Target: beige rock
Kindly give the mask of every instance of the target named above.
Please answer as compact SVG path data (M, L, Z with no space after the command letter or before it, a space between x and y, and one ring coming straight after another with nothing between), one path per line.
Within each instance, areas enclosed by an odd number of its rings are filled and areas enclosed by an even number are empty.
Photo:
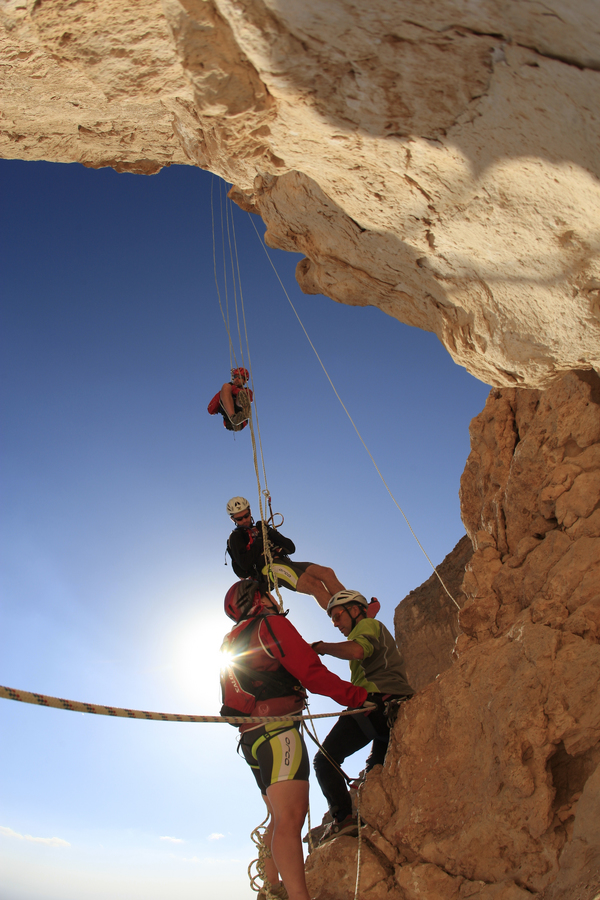
M600 741L600 705L594 697L600 677L600 647L577 639L564 642L558 631L523 621L513 634L472 649L406 707L398 725L382 777L383 787L397 809L390 819L370 821L396 846L409 848L420 859L436 865L454 877L495 882L513 880L533 891L542 889L557 876L559 854L567 839L563 829L552 825L556 786L560 773L586 754L593 754ZM562 743L565 749L559 758L555 749Z
M530 900L532 894L521 889L513 881L490 885L482 881L476 882L468 881L462 878L453 878L438 867L430 864L417 864L397 869L397 879L404 892L406 900L463 900Z
M397 881L408 900L421 900L424 896L430 900L458 900L460 887L465 879L459 878L454 878L436 866L429 864L418 864L412 866L399 868L396 875Z
M305 254L297 272L302 289L356 305L372 304L403 321L436 333L457 362L490 384L545 387L567 370L600 367L600 194L599 37L595 0L551 0L543 6L494 0L477 3L372 0L367 6L358 0L126 0L2 0L0 46L4 62L0 154L4 157L69 161L149 174L170 163L193 162L235 183L234 199L264 216L269 243Z
M306 877L308 889L311 896L318 896L320 900L353 900L356 882L358 842L356 838L341 836L315 849L308 858L306 866ZM373 845L366 836L361 841L360 882L360 897L366 900L405 900L394 882L393 873L394 869L384 854Z
M452 665L452 650L460 630L458 624L458 610L443 588L437 576L433 574L427 581L407 596L396 609L394 620L396 641L404 657L409 682L415 690L419 690ZM437 568L440 576L457 603L462 606L465 598L461 589L465 568L473 553L473 548L469 538L465 535ZM480 541L494 541L489 535L481 534Z
M533 895L548 900L595 900L600 889L597 793L600 764L600 531L570 532L550 513L541 519L537 509L568 494L582 476L599 472L600 385L592 377L572 374L546 392L492 391L485 410L472 425L473 448L460 489L466 523L476 548L462 583L468 597L459 616L466 633L457 638L454 664L401 708L384 768L368 776L360 805L372 838L379 832L398 855L386 854L388 864L394 863L394 880L404 900L453 900L459 898L522 900ZM405 628L403 651L419 653L420 636ZM588 512L595 480L591 477L576 512ZM599 524L594 513L577 521ZM421 619L427 629L433 629L436 619ZM495 543L505 542L501 558ZM536 531L543 518L547 531Z
M532 624L526 609L509 634L470 649L446 672L401 709L384 769L366 780L361 813L368 823L365 848L376 850L375 833L383 834L388 852L368 861L364 896L398 896L403 899L456 900L524 900L557 884L579 885L589 874L588 862L597 863L596 776L600 759L600 647L551 627ZM309 860L310 889L326 900L344 900L351 895L357 841L343 837L316 851ZM396 864L388 848L395 847L400 857ZM557 900L562 894L549 892L547 897Z
M5 158L42 159L60 162L79 162L91 167L112 166L115 170L151 174L166 165L188 161L173 130L172 117L161 102L161 96L176 94L192 99L158 0L137 0L135 5L69 0L35 4L21 0L5 0L0 5L0 54L3 61L0 130L0 156Z
M473 540L482 531L495 537L502 556L499 564L492 548L475 550L462 586L469 599L458 616L464 632L479 641L511 628L522 609L531 605L532 620L570 629L568 618L577 608L600 600L600 381L594 376L571 374L545 393L512 391L492 392L484 410L471 424L472 449L461 483L461 498L464 522ZM591 618L584 616L574 624L574 634L584 632L589 640L596 634L595 617L590 606ZM469 641L462 639L459 649L464 650Z

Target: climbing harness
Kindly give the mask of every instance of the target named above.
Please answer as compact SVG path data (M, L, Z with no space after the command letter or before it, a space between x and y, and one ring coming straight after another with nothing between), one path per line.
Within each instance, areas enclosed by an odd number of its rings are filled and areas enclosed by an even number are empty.
M329 383L352 425L363 446L370 458L379 476L392 500L402 515L411 533L439 581L446 594L460 611L460 606L450 592L435 566L428 555L413 529L406 515L394 496L368 447L337 390L306 329L290 297L262 239L259 234L255 223L248 214L257 237L292 309Z

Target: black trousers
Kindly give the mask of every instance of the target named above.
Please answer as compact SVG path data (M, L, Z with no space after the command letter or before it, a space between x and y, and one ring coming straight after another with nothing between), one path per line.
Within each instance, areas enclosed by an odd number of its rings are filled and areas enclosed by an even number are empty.
M376 709L368 715L346 716L339 719L323 742L323 749L340 767L346 758L364 747L372 741L372 748L365 767L369 772L375 765L383 764L389 741L390 733L383 711ZM352 803L344 777L329 761L323 751L319 750L314 759L315 774L329 807L329 811L336 820L340 821L352 813Z

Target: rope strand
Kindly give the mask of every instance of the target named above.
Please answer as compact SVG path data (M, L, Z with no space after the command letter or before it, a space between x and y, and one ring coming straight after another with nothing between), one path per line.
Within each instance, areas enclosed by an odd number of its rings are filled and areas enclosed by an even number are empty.
M292 309L336 396L352 425L358 437L371 460L390 497L403 517L412 535L439 581L445 592L456 607L460 610L460 606L450 592L435 566L428 555L413 529L406 515L393 494L347 408L341 398L327 370L306 330L263 241L260 237L254 221L250 219L256 234L290 305Z
M248 366L251 387L253 392L255 408L253 413L251 407L248 421L250 428L254 467L255 467L264 553L270 581L272 581L275 593L277 597L280 611L283 612L284 604L279 588L277 576L273 571L273 559L268 535L267 518L263 509L262 495L269 496L266 469L260 431L258 412L251 359L240 270L234 221L232 214L231 219L231 232L233 236L233 251L230 243L231 261L233 270L233 254L235 254L240 301L248 361ZM260 454L265 487L264 492L261 484L256 441L254 430L254 421L255 419L259 442ZM239 331L239 316L238 318L238 333ZM240 343L242 339L239 333Z
M153 712L141 710L114 707L71 700L0 686L0 698L36 705L83 713L137 719L199 723L225 723L238 725L267 723L285 721L301 721L364 713L366 709L376 708L374 704L356 709L350 709L337 712L305 715L298 714L292 715L264 717L238 716L208 716Z

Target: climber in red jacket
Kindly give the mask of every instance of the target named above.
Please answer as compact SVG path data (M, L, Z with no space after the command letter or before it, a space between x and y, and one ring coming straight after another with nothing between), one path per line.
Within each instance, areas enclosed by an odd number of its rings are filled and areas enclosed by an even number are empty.
M252 579L245 579L232 586L225 597L225 613L237 624L225 638L221 651L227 663L221 677L223 700L222 715L277 716L279 721L262 724L249 723L240 727L240 749L253 772L272 818L264 839L273 856L264 862L272 896L285 897L280 875L290 900L310 900L305 881L301 833L308 807L309 762L306 747L297 723L284 717L299 714L305 703L306 689L330 697L341 704L361 708L367 699L367 689L345 682L325 667L315 652L280 611L274 598Z
M250 414L250 405L253 399L253 394L249 387L245 386L249 377L248 370L242 367L231 369L231 381L224 384L219 392L213 397L208 406L208 412L212 415L219 413L223 416L224 427L232 431L239 431L246 427Z

